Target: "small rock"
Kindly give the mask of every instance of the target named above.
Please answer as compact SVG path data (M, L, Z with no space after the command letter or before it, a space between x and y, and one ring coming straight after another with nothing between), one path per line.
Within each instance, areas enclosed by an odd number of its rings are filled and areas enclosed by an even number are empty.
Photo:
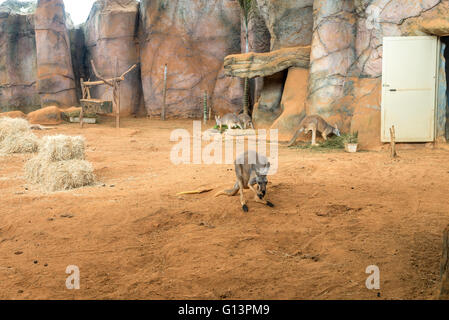
M34 264L38 264L38 260L34 260L33 262Z
M18 255L20 255L24 253L21 251L17 251L13 254Z

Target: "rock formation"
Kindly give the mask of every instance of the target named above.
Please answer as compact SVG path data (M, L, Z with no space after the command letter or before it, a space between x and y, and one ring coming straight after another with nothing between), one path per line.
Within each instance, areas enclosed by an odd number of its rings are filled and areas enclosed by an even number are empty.
M313 17L312 18L313 0L287 0L283 1L275 0L256 0L257 6L257 11L264 21L270 37L270 51L276 51L282 49L293 47L305 47L310 46L312 37ZM286 69L265 77L264 77L262 90L259 98L254 106L253 117L256 123L260 126L268 126L283 113L283 109L281 105L282 94L290 95L290 92L284 92L284 85L289 71ZM306 55L300 53L302 62L298 64L292 64L292 67L301 66L307 68L308 64ZM279 51L285 53L292 52L288 51ZM279 69L283 69L282 65Z
M267 27L270 33L271 46L271 50L276 50L281 48L297 46L305 46L310 45L312 37L313 18L312 14L313 8L313 0L256 0L260 14L264 19Z
M208 92L210 96L214 91L217 77L222 67L224 57L229 54L240 52L240 9L237 1L209 0L173 0L169 1L159 0L142 0L141 5L142 39L141 44L142 79L146 108L149 115L159 116L163 105L163 81L164 65L168 64L168 74L166 104L167 116L188 117L197 118L201 116L204 91Z
M318 114L327 119L334 114L336 106L336 102L345 95L345 89L348 84L348 80L350 69L353 65L355 60L355 13L353 0L329 1L315 0L314 7L314 24L312 45L310 61L309 93L308 100L308 114ZM340 108L341 112L345 112L346 108ZM344 116L351 116L350 113Z
M224 67L226 76L246 78L263 77L270 76L291 67L301 67L306 69L309 67L310 55L310 46L301 46L297 47L285 48L265 53L251 53L230 55L225 58Z
M37 63L38 91L40 95L42 106L56 105L57 106L72 106L77 104L74 74L71 59L70 42L66 25L66 20L63 0L39 0L37 6L35 17L35 25L37 56Z
M86 62L90 70L91 80L94 80L94 74L89 60L93 60L98 71L101 75L107 78L111 78L116 76L116 59L118 59L118 68L117 75L121 74L133 65L139 63L139 48L137 34L139 3L134 0L97 0L92 7L90 14L85 26L85 39L88 52L88 58ZM126 80L121 83L120 91L121 107L120 113L125 116L139 113L141 106L142 92L141 88L139 67L126 76ZM91 88L91 93L94 98L112 101L112 89L107 86L99 86Z
M40 99L38 94L36 81L37 77L36 50L33 13L34 7L33 3L18 4L14 1L6 1L0 7L0 112L11 110L20 110L24 112L32 111L40 106ZM28 14L21 14L26 11ZM24 10L18 10L24 8Z

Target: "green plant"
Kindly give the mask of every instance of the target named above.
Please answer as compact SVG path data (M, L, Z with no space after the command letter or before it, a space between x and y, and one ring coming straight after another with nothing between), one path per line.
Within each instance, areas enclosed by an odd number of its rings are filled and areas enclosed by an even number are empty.
M227 130L228 128L228 126L226 125L222 125L221 133L222 132L223 132ZM241 129L241 127L239 126L235 126L230 129ZM214 129L219 130L220 130L220 129L219 125L215 125L214 128Z
M349 144L357 144L358 142L358 132L353 132L355 133L346 134L343 139L344 143Z
M333 136L315 146L311 146L310 142L304 142L299 144L295 146L289 147L291 148L308 150L313 151L319 151L324 152L335 151L344 149L344 140L347 136L344 134L340 136Z

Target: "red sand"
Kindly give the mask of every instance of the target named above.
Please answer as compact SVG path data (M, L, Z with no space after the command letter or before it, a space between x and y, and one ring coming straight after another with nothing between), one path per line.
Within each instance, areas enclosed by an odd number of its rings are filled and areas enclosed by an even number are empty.
M341 152L321 153L280 148L280 168L269 184L270 199L277 207L271 208L249 201L249 214L242 213L237 197L213 198L214 191L232 186L235 180L231 165L194 165L174 166L169 160L171 130L178 127L192 128L192 121L152 121L144 119L124 119L120 130L113 129L114 123L111 119L99 125L87 125L83 131L75 124L63 124L56 129L37 134L83 134L87 141L87 158L94 166L100 185L66 192L42 194L23 179L23 163L31 155L0 156L0 299L78 299L82 298L179 299L201 298L216 299L433 299L438 289L439 263L443 228L449 223L449 204L447 198L449 187L449 154L447 150L416 147L399 151L400 159L391 161L387 151L350 154ZM365 289L366 267L373 264L381 268L381 289L373 291ZM78 265L81 273L81 290L67 290L65 285L67 265ZM199 195L176 196L177 192L195 189L209 185L217 190Z

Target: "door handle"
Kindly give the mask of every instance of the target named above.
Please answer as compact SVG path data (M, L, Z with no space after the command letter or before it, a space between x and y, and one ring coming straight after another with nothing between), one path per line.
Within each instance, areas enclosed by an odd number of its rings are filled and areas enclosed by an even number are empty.
M396 92L398 90L396 89L389 89L390 92Z

